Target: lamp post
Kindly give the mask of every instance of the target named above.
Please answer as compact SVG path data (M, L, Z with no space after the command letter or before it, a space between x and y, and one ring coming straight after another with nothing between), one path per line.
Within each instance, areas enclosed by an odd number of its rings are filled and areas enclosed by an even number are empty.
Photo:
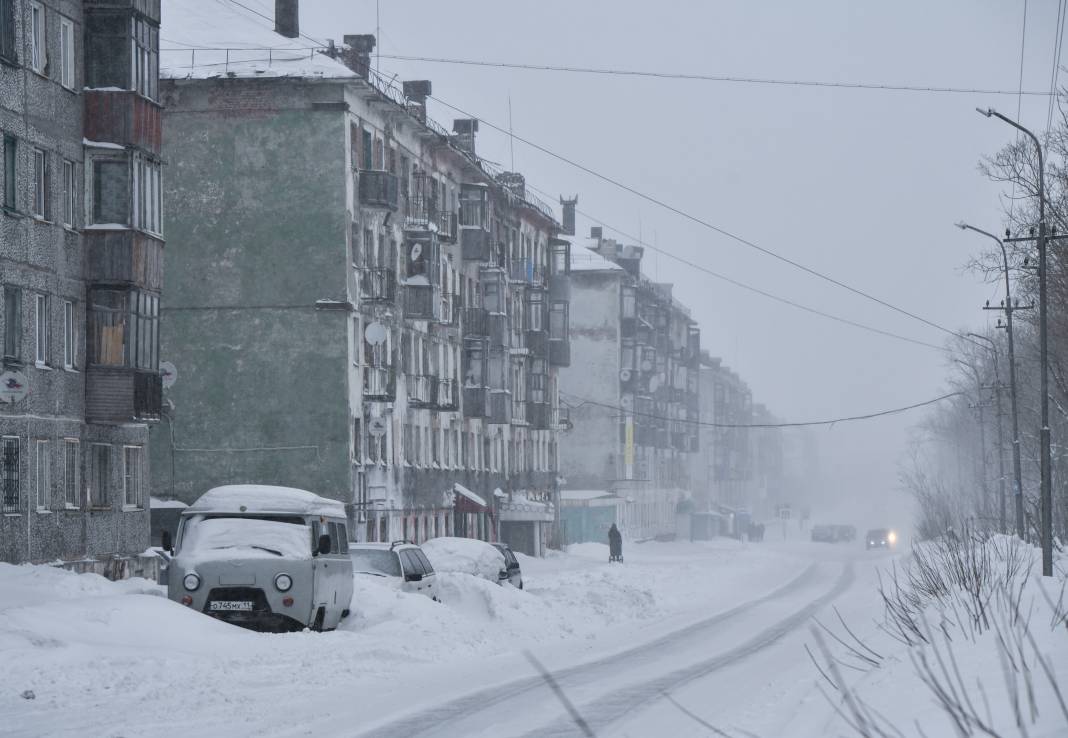
M1009 379L1012 431L1013 472L1014 476L1014 506L1017 536L1022 540L1024 536L1024 515L1022 485L1022 468L1018 418L1016 369L1014 349L1013 314L1017 308L1012 302L1007 252L1003 241L993 234L960 221L956 225L963 230L970 230L990 238L998 244L1003 256L1005 291L1006 296L1004 310L1006 314L1007 342L1009 369Z
M996 117L1027 135L1035 145L1038 157L1039 183L1039 219L1038 228L1039 276L1039 318L1041 418L1040 423L1040 459L1041 481L1040 496L1042 568L1043 576L1052 577L1052 521L1051 438L1049 423L1048 357L1047 252L1045 212L1044 155L1040 141L1030 130L991 108L984 110L977 108L978 112L988 117Z
M968 333L967 336L982 340L990 345L994 366L995 381L993 387L995 398L997 422L999 487L999 531L1005 533L1007 529L1006 520L1005 471L1003 426L1002 419L1003 411L1001 399L1001 392L1004 387L1001 383L998 362L998 353L996 343L989 337L974 333Z

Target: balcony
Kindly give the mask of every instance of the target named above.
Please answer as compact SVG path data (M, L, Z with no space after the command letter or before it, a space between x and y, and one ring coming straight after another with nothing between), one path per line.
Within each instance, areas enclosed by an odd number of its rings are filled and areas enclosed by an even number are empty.
M488 334L490 347L496 349L509 349L512 345L512 339L511 328L509 322L509 315L502 313L488 313L488 325L489 329Z
M483 308L470 308L462 308L463 337L481 337L488 336L489 324L489 313Z
M393 369L389 367L378 367L370 366L364 368L364 397L371 400L386 401L392 401L395 397L395 386Z
M85 232L87 280L96 284L116 284L133 285L158 291L162 285L163 255L163 241L134 230L109 231L93 230Z
M552 412L551 426L553 430L569 430L573 427L570 418L570 408L562 407L555 407Z
M530 402L528 408L528 420L530 425L533 429L544 430L549 430L552 426L553 415L551 403L545 402Z
M162 406L162 380L158 373L139 371L123 368L107 369L92 366L87 373L85 409L88 422L142 422L159 420Z
M430 407L432 404L434 386L436 378L426 375L407 375L406 380L407 399L410 406L417 407Z
M553 339L549 341L549 362L552 366L563 367L567 367L571 365L570 346L570 341L566 340L561 340Z
M403 306L405 318L415 320L430 320L437 321L441 319L441 307L442 303L436 288L431 285L414 285L408 284L403 287Z
M531 354L537 357L547 357L549 340L547 331L543 330L527 330L525 336L525 345L530 350Z
M95 89L85 92L84 138L94 141L136 146L145 150L158 153L161 146L162 106L133 91Z
M458 230L457 213L450 211L442 211L437 214L438 239L444 242L453 243L457 241Z
M512 420L512 412L514 406L509 392L501 390L502 391L490 391L488 410L486 417L488 422L492 424L509 424Z
M473 227L461 226L460 231L460 237L462 256L463 260L467 261L488 262L492 261L494 252L491 236L489 232L480 227Z
M458 398L456 388L456 381L448 379L437 379L435 385L435 393L433 399L433 404L436 409L444 411L454 411L459 409Z
M464 386L462 391L463 393L463 406L464 416L470 418L484 418L488 417L490 406L489 391L487 387L471 386Z
M375 268L364 268L359 271L360 283L360 296L362 300L373 302L391 302L395 299L396 289L396 276L393 269L386 267L377 267Z
M359 170L359 198L360 204L366 207L384 209L394 211L398 210L398 180L396 176L387 171L375 170Z
M549 299L553 301L562 301L566 302L570 300L571 284L570 276L567 274L551 274L548 280Z
M531 284L534 280L534 269L533 262L528 259L512 259L509 263L508 277L511 282Z
M441 311L438 320L440 324L454 326L458 325L462 312L462 301L460 295L446 294L441 295Z

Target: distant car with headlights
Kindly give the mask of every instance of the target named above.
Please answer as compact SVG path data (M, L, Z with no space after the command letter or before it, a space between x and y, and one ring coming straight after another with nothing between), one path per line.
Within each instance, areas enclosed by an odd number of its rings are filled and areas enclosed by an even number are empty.
M352 561L354 574L392 579L397 581L401 590L406 592L422 594L438 602L436 573L431 563L418 545L402 541L390 543L349 543L349 554Z
M889 529L881 528L869 530L866 536L866 551L875 548L891 548L896 544L897 540L896 533Z
M811 531L811 540L814 542L835 542L835 536L834 527L829 525L814 525Z
M167 576L169 598L193 609L232 624L264 631L331 630L348 614L353 591L352 564L348 551L347 520L343 504L300 489L261 485L231 485L210 489L182 513Z

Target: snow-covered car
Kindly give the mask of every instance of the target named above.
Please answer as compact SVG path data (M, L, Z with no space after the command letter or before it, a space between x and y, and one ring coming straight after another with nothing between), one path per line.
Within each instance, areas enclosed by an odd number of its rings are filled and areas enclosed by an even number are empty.
M507 576L501 579L502 583L505 578L514 586L519 589L523 589L522 571L518 560L514 553L508 545L503 543L493 543L492 545L501 552L505 559L505 570L503 573Z
M811 540L814 542L835 542L835 535L833 526L827 525L815 525L811 531Z
M353 591L352 565L347 546L347 520L343 504L303 490L266 485L232 485L211 489L183 512L177 532L176 547L168 568L168 598L229 623L261 630L286 631L303 629L324 630L335 628L348 613Z
M383 543L361 543L349 542L349 554L352 561L354 574L396 579L401 589L407 592L423 594L437 601L436 574L433 566L418 545L405 542Z
M501 584L510 581L507 561L504 553L492 544L476 539L457 537L438 537L422 543L422 549L438 572L460 572L480 577Z

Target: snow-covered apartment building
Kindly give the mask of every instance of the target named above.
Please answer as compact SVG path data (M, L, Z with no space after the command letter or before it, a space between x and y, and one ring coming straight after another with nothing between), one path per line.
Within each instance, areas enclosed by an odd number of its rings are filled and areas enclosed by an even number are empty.
M161 110L158 99L159 0L0 0L0 340L3 348L0 369L0 561L61 561L117 577L136 570L149 540L147 426L160 418L161 390L157 347L164 247L160 198Z
M603 235L601 227L594 227L589 238L571 236L571 367L561 370L560 385L574 428L562 450L561 462L566 480L564 492L564 540L580 540L591 537L584 521L592 505L615 505L614 519L629 537L638 539L675 534L678 504L692 499L694 488L691 472L698 452L700 330L690 311L673 296L671 284L653 282L642 271L643 247L622 244Z
M298 2L278 1L273 23L235 4L185 0L164 7L167 47L161 56L167 174L164 189L170 256L161 353L169 371L163 421L152 433L153 489L156 496L190 502L210 487L223 483L261 482L305 488L346 502L357 540L380 541L459 535L509 542L515 549L538 555L553 538L558 507L559 368L568 364L568 249L551 209L528 192L521 174L497 171L476 154L477 120L457 120L448 132L426 116L430 81L386 84L369 68L374 36L345 36L343 42L314 52L300 35Z

